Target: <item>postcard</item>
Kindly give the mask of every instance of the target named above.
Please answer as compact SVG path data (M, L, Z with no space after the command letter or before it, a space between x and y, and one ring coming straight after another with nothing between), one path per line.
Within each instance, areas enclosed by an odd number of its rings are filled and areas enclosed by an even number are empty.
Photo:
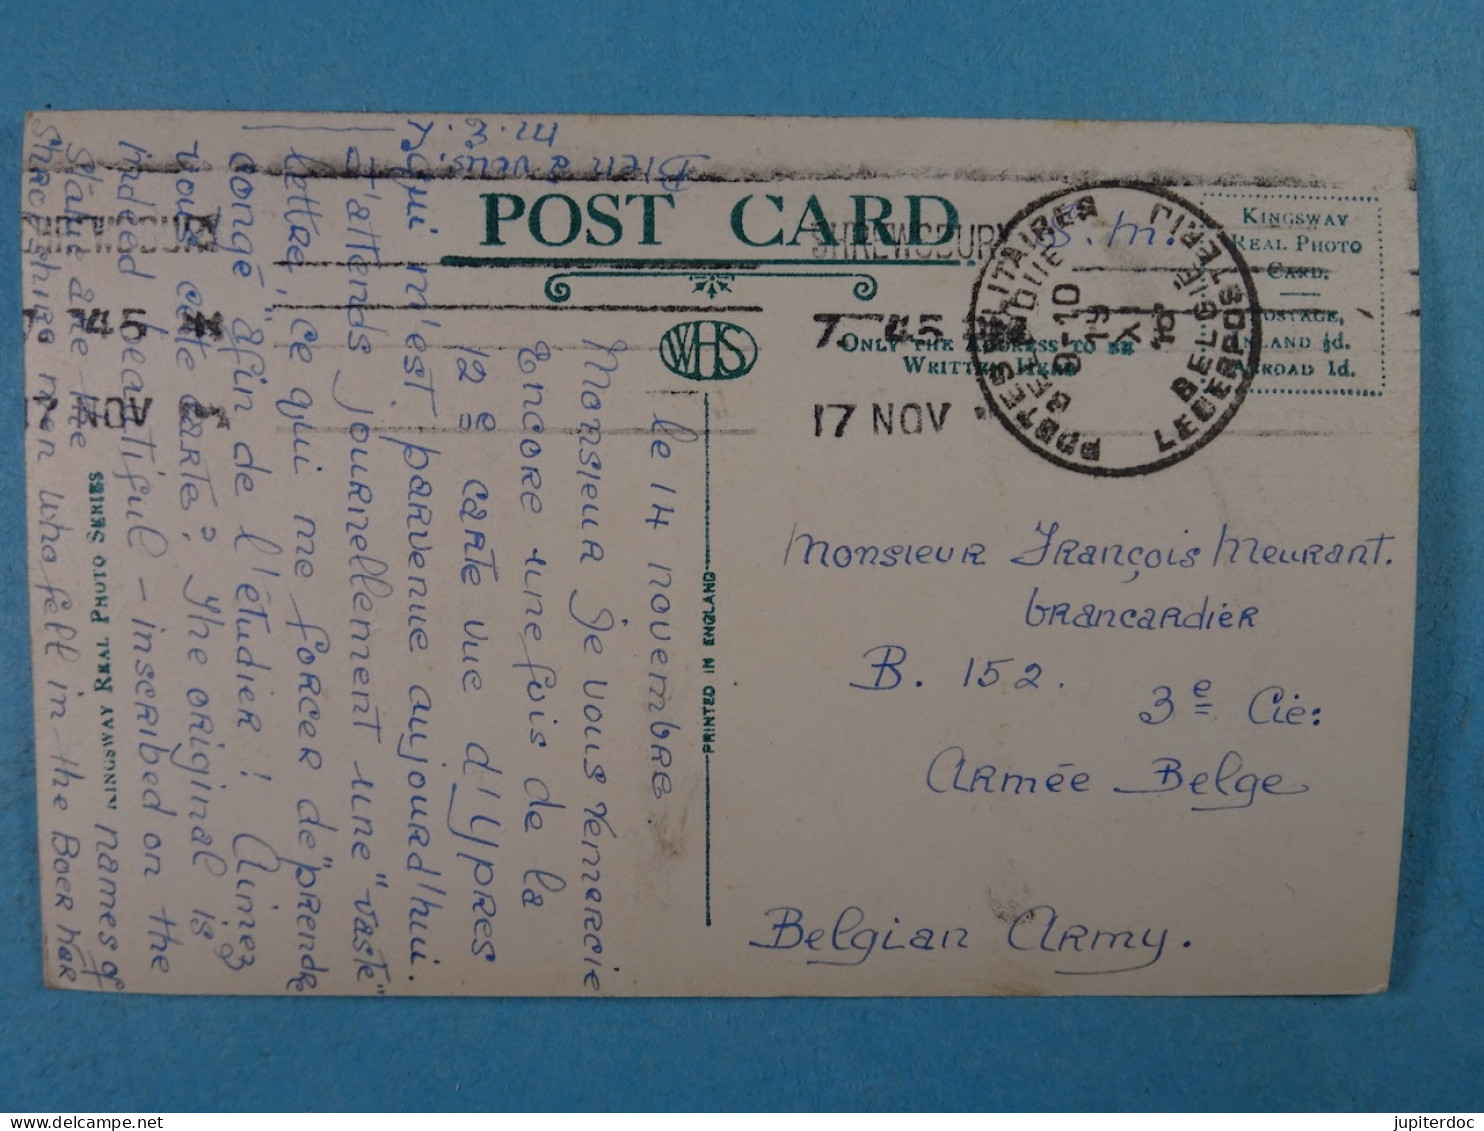
M1395 922L1413 644L1419 385L1415 156L1410 131L1367 127L1007 121L46 111L26 121L21 214L29 569L45 984L109 992L362 995L1121 995L1359 993L1386 988Z

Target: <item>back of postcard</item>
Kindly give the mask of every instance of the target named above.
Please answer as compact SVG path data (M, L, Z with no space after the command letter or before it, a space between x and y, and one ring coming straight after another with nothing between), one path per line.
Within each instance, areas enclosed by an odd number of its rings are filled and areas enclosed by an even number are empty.
M1409 131L1353 127L882 120L45 112L27 120L22 198L29 542L45 981L55 987L167 993L758 995L1354 993L1385 988L1394 926L1409 710L1416 544L1419 368L1414 149Z

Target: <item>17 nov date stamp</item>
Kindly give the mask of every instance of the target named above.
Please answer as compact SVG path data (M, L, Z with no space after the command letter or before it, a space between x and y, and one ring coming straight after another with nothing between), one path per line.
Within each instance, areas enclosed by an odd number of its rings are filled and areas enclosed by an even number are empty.
M985 404L1019 442L1056 465L1092 476L1134 476L1158 471L1186 459L1220 434L1241 406L1259 366L1262 317L1254 281L1242 254L1218 223L1193 204L1160 185L1111 180L1058 191L1030 203L1010 220L976 277L968 319L968 340Z

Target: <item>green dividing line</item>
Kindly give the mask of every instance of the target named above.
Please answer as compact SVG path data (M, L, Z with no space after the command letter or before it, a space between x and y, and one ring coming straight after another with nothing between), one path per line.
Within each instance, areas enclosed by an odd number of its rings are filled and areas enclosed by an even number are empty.
M704 424L703 428L704 480L704 567L708 572L711 567L711 486L709 392L703 392L703 402Z
M711 565L711 535L710 520L711 498L710 433L709 393L703 393L704 529L704 569L709 572ZM711 832L711 757L709 752L704 755L705 781L705 922L708 927L712 925L711 896L711 859L712 855Z

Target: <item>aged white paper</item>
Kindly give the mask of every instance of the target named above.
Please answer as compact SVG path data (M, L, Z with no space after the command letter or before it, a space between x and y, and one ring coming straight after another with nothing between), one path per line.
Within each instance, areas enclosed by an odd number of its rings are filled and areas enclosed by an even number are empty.
M1334 127L949 121L45 112L27 120L22 197L29 541L45 980L54 987L169 993L763 995L1341 993L1385 988L1393 933L1408 723L1417 501L1418 303L1413 140L1406 130Z

